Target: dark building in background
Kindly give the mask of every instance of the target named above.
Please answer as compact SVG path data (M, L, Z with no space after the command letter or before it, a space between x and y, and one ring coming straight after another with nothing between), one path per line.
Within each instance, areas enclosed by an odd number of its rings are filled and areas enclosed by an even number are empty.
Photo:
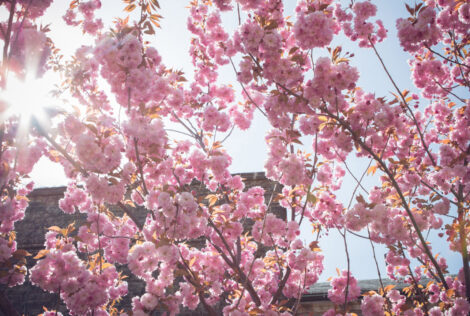
M24 220L17 222L15 226L17 238L18 249L25 249L34 256L42 249L44 249L45 234L50 226L66 227L74 221L77 228L86 222L86 214L78 213L66 214L59 208L58 202L63 197L66 187L57 187L55 188L41 188L33 190L28 197L30 201ZM7 289L6 294L19 314L30 315L36 315L44 312L43 305L50 310L54 309L66 314L66 309L58 294L45 292L41 288L32 285L27 277L24 284L16 287ZM258 185L265 190L265 198L268 202L274 196L281 192L281 185L271 181L262 173L246 173L240 174L247 189ZM131 310L131 298L145 294L145 283L131 274L125 273L131 277L127 278L129 294L120 302L120 306L126 310ZM133 213L137 222L144 224L147 212L143 209L135 209ZM279 217L286 219L285 209L275 203L270 206L273 212ZM205 196L211 192L202 190L198 184L193 184L190 189L196 191L201 196ZM187 315L202 315L203 310L181 313ZM112 206L111 210L116 214L122 216L122 209ZM35 261L32 257L28 257L28 268L32 267Z
M65 227L74 221L76 228L86 222L86 214L77 213L71 215L65 213L58 207L58 201L62 198L66 188L61 186L56 188L40 188L35 190L29 195L30 203L26 211L25 219L16 223L18 249L24 249L34 255L44 248L44 236L50 226ZM68 316L67 311L58 294L45 292L40 288L32 285L27 277L23 285L12 288L6 289L5 293L20 315L37 315L44 312L43 306L51 310L57 310ZM315 284L301 299L301 304L296 315L321 315L334 306L328 299L327 293L330 286L329 282ZM261 186L265 191L265 198L268 203L271 196L281 192L281 186L266 178L264 173L244 173L239 175L244 179L245 187ZM129 293L120 303L120 307L126 310L131 310L131 298L145 294L145 283L127 272L130 276L127 280ZM373 290L377 291L380 286L378 280L363 280L358 282L362 292ZM286 210L275 202L271 207L276 216L286 219ZM349 304L349 312L361 315L360 300ZM204 309L198 309L194 311L184 311L179 315L205 315ZM136 210L135 214L140 224L145 221L146 212ZM28 257L28 268L31 268L35 260ZM117 215L122 215L122 209L112 209ZM402 289L406 284L400 284L394 289ZM202 196L210 193L206 191L199 191ZM392 283L387 280L383 280L385 286ZM198 191L198 186L194 185L191 189ZM160 315L156 311L154 315Z

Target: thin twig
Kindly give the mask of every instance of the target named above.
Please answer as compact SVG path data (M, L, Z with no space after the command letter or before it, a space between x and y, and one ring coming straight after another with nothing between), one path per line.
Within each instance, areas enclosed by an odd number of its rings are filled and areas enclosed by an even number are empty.
M372 41L369 39L370 44L379 60L383 68L395 89L400 96L405 107L406 107L410 114L418 132L421 142L423 146L433 165L436 166L436 162L434 158L430 152L418 123L416 118L412 110L409 106L404 95L398 87L387 68L382 58L381 57Z
M345 291L345 296L343 308L345 314L347 310L348 297L349 293L350 279L350 259L349 254L346 237L346 229L345 227L342 233L338 228L338 230L339 232L343 238L345 251L346 255L347 263L347 281Z
M343 127L350 132L353 137L354 141L358 144L373 157L375 161L377 161L382 168L391 182L396 191L399 196L402 203L401 203L407 214L411 222L420 241L424 251L433 265L437 272L440 280L444 285L447 290L449 288L446 281L444 276L442 270L432 254L421 232L412 212L408 205L407 201L402 191L395 178L395 177L386 164L371 148L360 139L352 129L350 125L346 123L343 119L333 114L325 107L323 109L325 113L330 117L334 119Z
M53 139L47 134L37 119L33 117L32 119L32 123L36 128L39 133L40 134L58 151L71 163L73 167L83 174L84 176L88 176L88 172L78 163L68 154L68 152Z
M245 94L253 105L266 117L267 117L267 115L253 99L246 89L244 85L241 81L237 79ZM229 57L232 67L236 74L238 73L231 57L230 59Z
M375 262L376 267L382 291L385 292L384 286L382 280L381 274L377 259L375 249L373 242L370 237L370 231L368 226L367 225L367 230L369 238L368 238L370 242L373 254L373 258Z
M448 88L445 87L439 82L435 79L433 77L433 80L440 88L453 96L461 102L464 103L466 103L465 99L464 99L460 97L454 93Z
M423 180L420 180L420 183L424 185L438 195L442 198L447 198L444 195L439 192L433 187ZM455 202L449 199L448 199L451 204L453 204L457 206L459 204Z
M353 178L356 182L358 187L360 187L365 193L369 193L368 192L363 186L361 182L363 177L367 172L367 171L369 168L372 161L371 159L367 168L361 177L361 179L357 179L357 178L352 172L346 162L338 153L336 149L336 148L333 147L334 150L337 155L341 160L349 173ZM356 189L353 191L355 192L357 188L356 186Z
M435 54L447 61L451 62L452 63L466 67L470 69L470 66L463 64L444 56L438 52L432 49L429 45L425 44L424 46L431 52L434 54Z
M173 132L177 133L182 134L189 137L193 137L194 136L187 133L180 131L172 129L165 129L165 131L169 132Z

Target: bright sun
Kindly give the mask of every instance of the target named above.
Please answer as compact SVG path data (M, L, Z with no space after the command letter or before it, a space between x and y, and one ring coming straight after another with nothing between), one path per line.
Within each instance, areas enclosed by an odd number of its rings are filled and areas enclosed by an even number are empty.
M53 79L46 75L41 78L35 78L27 75L25 79L20 79L13 75L14 76L9 76L6 87L2 92L0 89L0 101L4 102L7 107L0 120L1 121L10 117L17 116L21 120L22 124L26 124L28 125L33 117L39 121L46 119L45 107L50 107L55 103L50 94L52 86Z

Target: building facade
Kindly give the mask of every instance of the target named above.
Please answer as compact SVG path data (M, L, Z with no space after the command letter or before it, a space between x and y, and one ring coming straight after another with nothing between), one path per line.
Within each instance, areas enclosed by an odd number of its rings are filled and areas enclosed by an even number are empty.
M34 255L44 248L44 236L50 226L66 227L70 223L74 221L77 227L86 222L86 216L80 213L66 214L59 208L58 201L63 197L66 187L58 187L56 188L39 188L29 194L30 204L26 212L25 219L16 224L18 249L24 249ZM27 277L25 284L12 288L6 289L5 293L19 314L26 315L37 315L44 311L43 307L60 311L66 316L66 309L62 302L57 294L48 293L30 283ZM297 315L321 315L334 306L328 299L327 294L330 287L329 282L315 284L302 298ZM268 180L263 173L245 173L240 175L244 180L246 187L261 186L265 191L265 197L268 201L272 194L278 194L281 190L280 185ZM145 286L144 282L135 277L131 277L126 280L128 283L129 293L120 303L120 307L126 310L131 310L131 298L145 293ZM379 284L378 280L358 281L363 292L373 290L377 291ZM286 219L286 210L275 203L272 208L276 216ZM348 305L349 311L361 315L360 300ZM204 315L204 310L182 312L181 315ZM145 220L146 212L136 212L137 219L142 224ZM195 183L193 187L200 195L205 195L210 192L202 192ZM29 268L33 265L34 261L30 256L28 263ZM122 216L122 211L118 209L111 210ZM155 311L155 315L161 314Z

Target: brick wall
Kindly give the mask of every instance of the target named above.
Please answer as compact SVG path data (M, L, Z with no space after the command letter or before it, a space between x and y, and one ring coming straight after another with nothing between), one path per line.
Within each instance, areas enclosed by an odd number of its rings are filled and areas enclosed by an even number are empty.
M72 215L63 213L58 206L58 201L62 198L66 187L57 188L42 188L34 190L29 196L30 202L24 220L16 223L18 248L27 250L34 255L43 248L45 234L48 227L53 226L65 227L74 220L77 228L87 219L84 214L76 213ZM43 312L43 306L61 311L65 315L67 315L65 306L61 302L58 295L45 292L38 287L31 285L27 278L24 285L5 290L7 295L19 313L26 315L36 315ZM329 309L334 307L327 297L327 292L330 286L328 282L315 284L302 299L297 315L321 315ZM268 180L263 173L244 173L239 175L244 179L246 187L260 186L264 188L266 202L270 199L275 187L274 195L281 191L280 185ZM126 310L130 310L130 301L132 297L144 295L145 287L144 282L132 276L125 280L129 283L129 294L121 301L120 306ZM379 280L362 280L358 282L362 291L379 290ZM286 219L286 210L274 203L271 207L277 216ZM361 316L360 299L347 305L351 311ZM140 223L144 222L146 214L145 209L135 209L136 218ZM204 310L199 309L195 311L184 311L179 315L205 315ZM190 189L198 191L203 197L210 192L200 190L198 185L194 184ZM122 215L122 210L115 208L110 209L118 215ZM30 256L27 262L29 267L33 266L34 260ZM395 289L401 289L406 285L400 282ZM393 283L389 280L383 280L385 286ZM426 284L430 280L424 279L422 284ZM162 312L156 311L153 315L160 315ZM125 267L118 267L126 273ZM220 305L217 311L221 311ZM128 273L124 274L133 275Z
M86 221L86 215L80 213L66 214L58 208L58 201L62 198L66 187L40 188L35 190L29 195L30 203L26 211L24 220L16 223L18 249L25 249L34 255L40 250L44 248L44 236L50 226L66 227L69 223L74 222L77 228ZM20 314L31 315L36 315L43 312L43 306L66 313L66 309L57 294L46 293L38 287L31 285L27 277L25 284L14 288L7 289L6 294ZM275 189L275 195L281 191L281 186L267 179L263 173L244 173L239 175L244 179L245 187L261 186L265 191L265 198L268 202ZM139 296L145 293L145 283L133 276L125 280L129 283L129 293L120 304L125 309L130 309L130 299L135 296ZM286 219L285 210L277 204L273 204L272 210L277 216ZM140 224L145 222L146 210L137 208L134 212ZM208 191L201 190L198 184L193 184L190 189L198 191L201 196L208 195ZM203 311L198 310L180 314L183 315L204 315ZM122 215L122 211L118 208L110 208L115 214ZM28 257L28 268L32 267L35 260ZM119 268L125 270L124 266Z

